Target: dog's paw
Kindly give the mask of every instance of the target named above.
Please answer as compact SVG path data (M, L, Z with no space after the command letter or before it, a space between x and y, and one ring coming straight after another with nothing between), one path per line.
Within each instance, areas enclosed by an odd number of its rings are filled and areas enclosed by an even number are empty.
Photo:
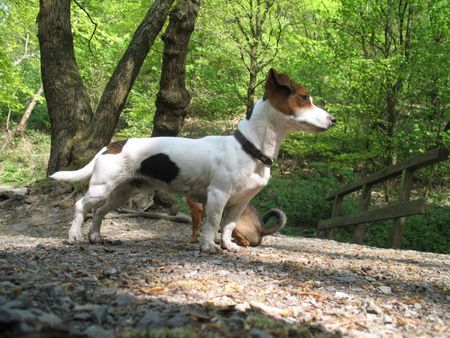
M230 241L229 243L223 242L223 243L222 247L227 250L234 252L239 252L241 249L238 245Z
M103 237L98 232L94 232L89 234L89 242L93 244L102 243L103 243Z
M208 243L200 243L200 251L207 253L212 253L210 254L216 253L221 251L221 247L213 242L212 243L206 242Z
M83 242L84 240L84 238L81 232L73 232L69 231L68 242L68 243Z

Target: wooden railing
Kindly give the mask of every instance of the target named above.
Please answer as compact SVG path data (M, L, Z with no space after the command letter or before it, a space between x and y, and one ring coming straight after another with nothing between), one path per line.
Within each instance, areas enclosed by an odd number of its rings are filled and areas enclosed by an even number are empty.
M367 177L356 180L327 194L325 200L334 200L333 209L331 218L325 220L321 220L318 226L319 229L330 229L329 234L329 239L335 239L335 228L350 225L357 225L353 234L353 243L362 244L366 223L389 219L394 219L394 226L391 233L390 244L391 248L400 248L403 235L405 220L405 216L423 213L425 212L425 199L419 199L410 201L411 190L413 182L414 173L419 169L429 165L443 161L448 158L448 150L444 148L436 148L421 155L409 158L401 163L379 171ZM374 185L399 176L402 175L398 201L385 207L369 210L372 188ZM346 215L342 215L341 212L344 196L362 189L362 191L357 214Z

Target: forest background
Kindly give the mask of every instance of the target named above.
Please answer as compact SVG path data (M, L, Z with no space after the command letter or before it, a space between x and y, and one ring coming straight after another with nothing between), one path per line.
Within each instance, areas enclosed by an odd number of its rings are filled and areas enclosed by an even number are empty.
M261 212L273 207L282 208L288 214L288 226L284 233L306 236L326 236L317 230L317 221L330 217L332 205L324 200L326 192L359 176L363 176L440 145L448 148L450 141L448 129L449 5L447 1L434 0L416 1L412 0L266 1L251 0L239 1L211 0L202 2L194 31L190 41L186 64L186 85L193 99L181 135L193 137L215 134L230 134L256 97L262 97L262 84L270 67L286 73L311 91L316 104L335 115L339 122L331 131L320 135L291 134L284 143L270 183L253 201ZM23 186L45 178L50 149L50 124L45 100L41 92L40 58L36 18L39 11L39 1L16 0L0 1L0 137L2 141L0 152L0 185ZM152 2L148 0L108 1L80 0L72 3L71 22L77 64L93 107L97 106L110 76ZM426 215L408 217L402 248L450 253L449 161L420 171L415 180L413 196L426 197L429 207ZM162 62L163 42L158 38L146 58L127 100L116 128L114 139L151 135ZM392 224L388 221L371 224L365 238L365 244L385 247ZM376 206L395 200L398 181L376 186L373 196ZM357 196L352 196L345 201L344 212L351 212L358 208ZM37 103L25 125L20 121L33 97ZM338 230L338 240L350 241L352 227ZM258 18L262 24L260 35L254 36L251 23Z

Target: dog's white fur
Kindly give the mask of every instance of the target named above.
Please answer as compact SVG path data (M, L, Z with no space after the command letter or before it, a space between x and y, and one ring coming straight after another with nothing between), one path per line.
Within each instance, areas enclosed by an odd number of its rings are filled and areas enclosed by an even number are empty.
M75 215L69 233L69 241L82 241L81 226L88 211L93 210L92 224L89 233L89 239L93 242L100 240L100 225L105 214L126 202L135 188L129 181L138 180L152 187L165 182L143 175L139 171L142 161L156 154L166 154L179 170L178 175L166 185L170 191L178 191L205 204L205 216L200 237L200 250L215 253L220 247L213 242L220 225L222 229L221 236L222 246L229 250L238 251L239 247L231 241L231 234L241 213L247 204L268 182L271 168L246 153L234 136L209 136L199 139L192 139L176 137L142 138L128 139L119 154L103 154L107 148L102 149L87 166L77 171L62 171L49 176L57 180L74 182L91 177L88 192L75 204ZM290 112L281 110L285 110L284 106L279 104L280 100L293 99L292 95L299 95L305 98L304 89L292 82L293 87L286 83L287 74L278 74L271 69L266 85L266 100L259 100L255 105L250 119L241 121L238 127L242 134L267 156L276 158L283 138L289 133L295 131L317 132L329 129L335 121L334 117L322 109L315 106L308 94L309 101L305 105L289 103Z

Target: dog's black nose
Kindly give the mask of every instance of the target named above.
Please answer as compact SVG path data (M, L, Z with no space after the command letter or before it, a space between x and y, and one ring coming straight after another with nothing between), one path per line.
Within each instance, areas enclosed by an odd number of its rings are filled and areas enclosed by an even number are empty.
M334 124L337 122L336 118L332 115L330 115L330 119L333 125Z

